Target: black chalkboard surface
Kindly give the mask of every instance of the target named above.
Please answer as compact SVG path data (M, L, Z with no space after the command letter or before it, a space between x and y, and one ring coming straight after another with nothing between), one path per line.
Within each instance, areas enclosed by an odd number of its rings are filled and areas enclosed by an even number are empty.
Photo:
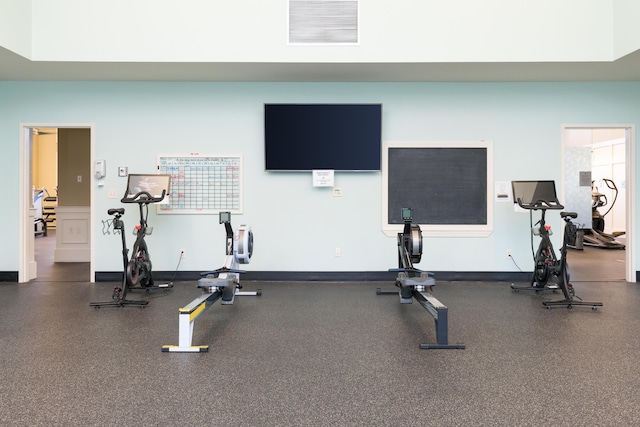
M413 222L417 224L472 225L484 225L488 224L487 213L488 196L487 171L488 153L486 147L389 147L388 156L388 224L402 224L401 210L404 206L413 210Z

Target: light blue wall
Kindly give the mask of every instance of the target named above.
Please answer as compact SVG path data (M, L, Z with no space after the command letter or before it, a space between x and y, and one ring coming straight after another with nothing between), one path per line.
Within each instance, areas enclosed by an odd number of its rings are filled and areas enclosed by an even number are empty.
M332 198L330 189L312 188L310 173L265 173L263 165L263 104L281 102L374 102L383 104L383 139L387 141L494 141L494 179L501 182L516 179L553 179L561 183L561 124L637 124L640 120L640 83L162 83L134 82L0 82L0 156L4 161L3 193L6 206L1 211L3 244L0 248L0 271L18 271L19 123L93 123L95 158L107 160L108 174L104 188L94 184L95 264L96 271L119 271L120 261L117 237L103 235L100 221L107 218L106 209L120 206L120 201L106 198L108 189L124 190L126 179L117 177L116 167L127 166L130 172L153 173L158 154L242 154L244 158L244 215L232 218L233 225L251 224L255 237L255 252L248 269L258 271L382 271L396 266L396 242L381 233L381 173L337 173L336 185L342 188L343 198ZM494 210L495 230L488 238L427 238L420 268L438 271L515 271L513 264L503 254L510 248L522 268L530 270L529 215L514 213L511 204L497 203ZM188 251L180 270L207 270L221 265L224 249L224 230L215 217L202 215L157 215L152 211L148 222L155 227L150 242L155 270L174 270L180 248ZM125 221L129 229L138 217L135 207L128 206ZM334 247L341 247L342 257L334 257ZM559 220L552 218L551 225L559 227Z

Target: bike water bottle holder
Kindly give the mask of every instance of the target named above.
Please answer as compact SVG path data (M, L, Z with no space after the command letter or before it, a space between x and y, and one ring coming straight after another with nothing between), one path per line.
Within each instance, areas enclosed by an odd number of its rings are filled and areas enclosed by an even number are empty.
M145 230L145 235L147 236L152 234L153 230L153 226L147 226ZM135 226L132 233L134 235L137 235L138 234L139 226Z
M532 234L535 236L540 236L541 234L540 228L539 226L536 226L532 227ZM548 235L553 235L553 232L550 226L547 230Z

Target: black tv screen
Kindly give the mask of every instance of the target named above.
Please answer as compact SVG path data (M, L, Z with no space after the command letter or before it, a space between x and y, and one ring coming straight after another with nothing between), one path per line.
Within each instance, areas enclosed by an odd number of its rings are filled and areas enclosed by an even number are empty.
M265 167L267 171L307 171L325 169L340 171L381 171L381 136L382 104L265 104Z

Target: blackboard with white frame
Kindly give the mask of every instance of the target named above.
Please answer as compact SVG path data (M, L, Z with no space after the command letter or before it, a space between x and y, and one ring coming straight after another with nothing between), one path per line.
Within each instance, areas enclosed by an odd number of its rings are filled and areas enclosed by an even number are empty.
M490 141L472 141L470 142L388 142L383 144L382 161L382 229L387 236L395 236L402 231L404 223L401 216L401 209L405 207L411 208L413 212L413 222L421 225L422 233L428 236L480 237L487 236L493 231L493 147Z

